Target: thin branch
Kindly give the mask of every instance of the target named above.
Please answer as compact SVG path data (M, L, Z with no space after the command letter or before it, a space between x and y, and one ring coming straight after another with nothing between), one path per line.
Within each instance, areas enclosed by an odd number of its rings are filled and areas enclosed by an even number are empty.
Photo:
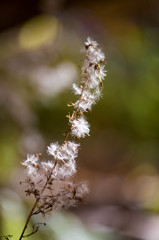
M34 212L35 208L36 208L38 203L40 199L41 198L37 198L36 201L33 206L27 219L24 227L20 237L19 240L21 240L24 236L25 231L26 231L28 224ZM51 177L51 173L50 173L47 178L47 180L41 192L41 194L45 191L45 187L46 188L49 181Z
M13 237L13 235L3 235L5 236L0 236L0 239L5 238L6 240L10 240L8 239Z
M24 237L24 233L27 228L29 222L31 217L32 217L32 215L38 203L39 199L37 199L33 206L27 219L24 227L20 237L19 240L20 240Z
M23 238L29 237L30 236L34 234L39 230L40 226L41 225L46 226L46 223L35 223L32 227L33 231L29 234L23 236Z

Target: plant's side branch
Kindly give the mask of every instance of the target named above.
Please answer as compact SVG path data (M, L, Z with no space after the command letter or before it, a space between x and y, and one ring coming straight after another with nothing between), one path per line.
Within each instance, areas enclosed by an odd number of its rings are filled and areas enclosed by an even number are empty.
M25 238L30 236L34 234L39 230L41 224L42 225L46 226L46 223L37 223L32 226L33 230L30 234L23 236L23 238Z
M3 235L5 236L1 236L0 239L5 238L7 240L9 240L9 238L12 238L12 235Z

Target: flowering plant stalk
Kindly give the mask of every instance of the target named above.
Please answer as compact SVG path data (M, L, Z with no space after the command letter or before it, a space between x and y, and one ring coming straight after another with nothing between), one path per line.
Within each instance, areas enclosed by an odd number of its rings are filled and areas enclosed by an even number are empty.
M30 234L24 235L30 220L33 215L40 214L45 215L54 210L64 209L76 205L84 200L88 193L87 183L83 182L77 184L69 180L76 172L76 164L75 160L77 157L80 146L78 142L79 139L89 135L90 130L90 126L83 113L90 111L92 107L100 97L103 86L103 82L102 81L106 75L104 68L105 60L104 62L105 57L101 50L96 46L98 46L97 42L92 40L88 37L84 47L82 51L84 55L84 61L82 69L81 81L80 85L73 84L73 90L75 94L79 96L78 100L74 103L68 104L74 108L72 115L67 115L69 122L69 128L65 136L64 142L60 145L58 142L52 143L47 147L47 152L51 157L52 159L48 161L40 161L40 154L28 154L26 160L21 163L25 167L26 173L26 178L24 182L27 186L26 195L34 195L35 199L35 202L29 214L19 240L23 238L31 235L38 231L39 225L35 226ZM71 134L73 140L68 140Z

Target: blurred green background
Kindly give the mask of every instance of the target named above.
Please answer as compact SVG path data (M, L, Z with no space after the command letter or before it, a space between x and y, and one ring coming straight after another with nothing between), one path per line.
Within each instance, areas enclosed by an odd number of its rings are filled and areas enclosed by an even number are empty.
M82 57L80 50L89 35L98 42L106 56L108 75L105 79L103 97L87 116L91 126L91 136L81 141L81 150L77 161L78 169L76 180L85 180L89 182L90 193L86 204L62 213L55 213L47 218L33 219L33 222L47 222L47 227L41 227L39 232L29 239L78 240L128 240L132 239L159 240L159 95L159 30L159 0L100 0L96 1L48 0L23 1L19 0L0 0L0 134L0 235L13 234L13 239L17 239L21 231L33 200L25 196L24 189L19 183L24 177L24 171L19 163L26 158L26 153L42 153L45 159L47 145L53 141L63 141L63 133L68 129L66 116L70 110L66 105L75 99L71 89L72 83L80 81L80 69L82 65Z

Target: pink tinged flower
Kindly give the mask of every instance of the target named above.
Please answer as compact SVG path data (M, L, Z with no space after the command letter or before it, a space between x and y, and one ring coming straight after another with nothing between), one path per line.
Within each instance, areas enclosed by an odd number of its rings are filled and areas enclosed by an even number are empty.
M88 184L86 182L82 182L77 186L76 193L76 197L81 198L81 199L87 196L89 192Z
M79 117L78 119L74 119L72 122L72 127L71 134L74 136L79 138L84 137L87 135L89 135L89 130L90 132L89 125L89 124L83 116Z

